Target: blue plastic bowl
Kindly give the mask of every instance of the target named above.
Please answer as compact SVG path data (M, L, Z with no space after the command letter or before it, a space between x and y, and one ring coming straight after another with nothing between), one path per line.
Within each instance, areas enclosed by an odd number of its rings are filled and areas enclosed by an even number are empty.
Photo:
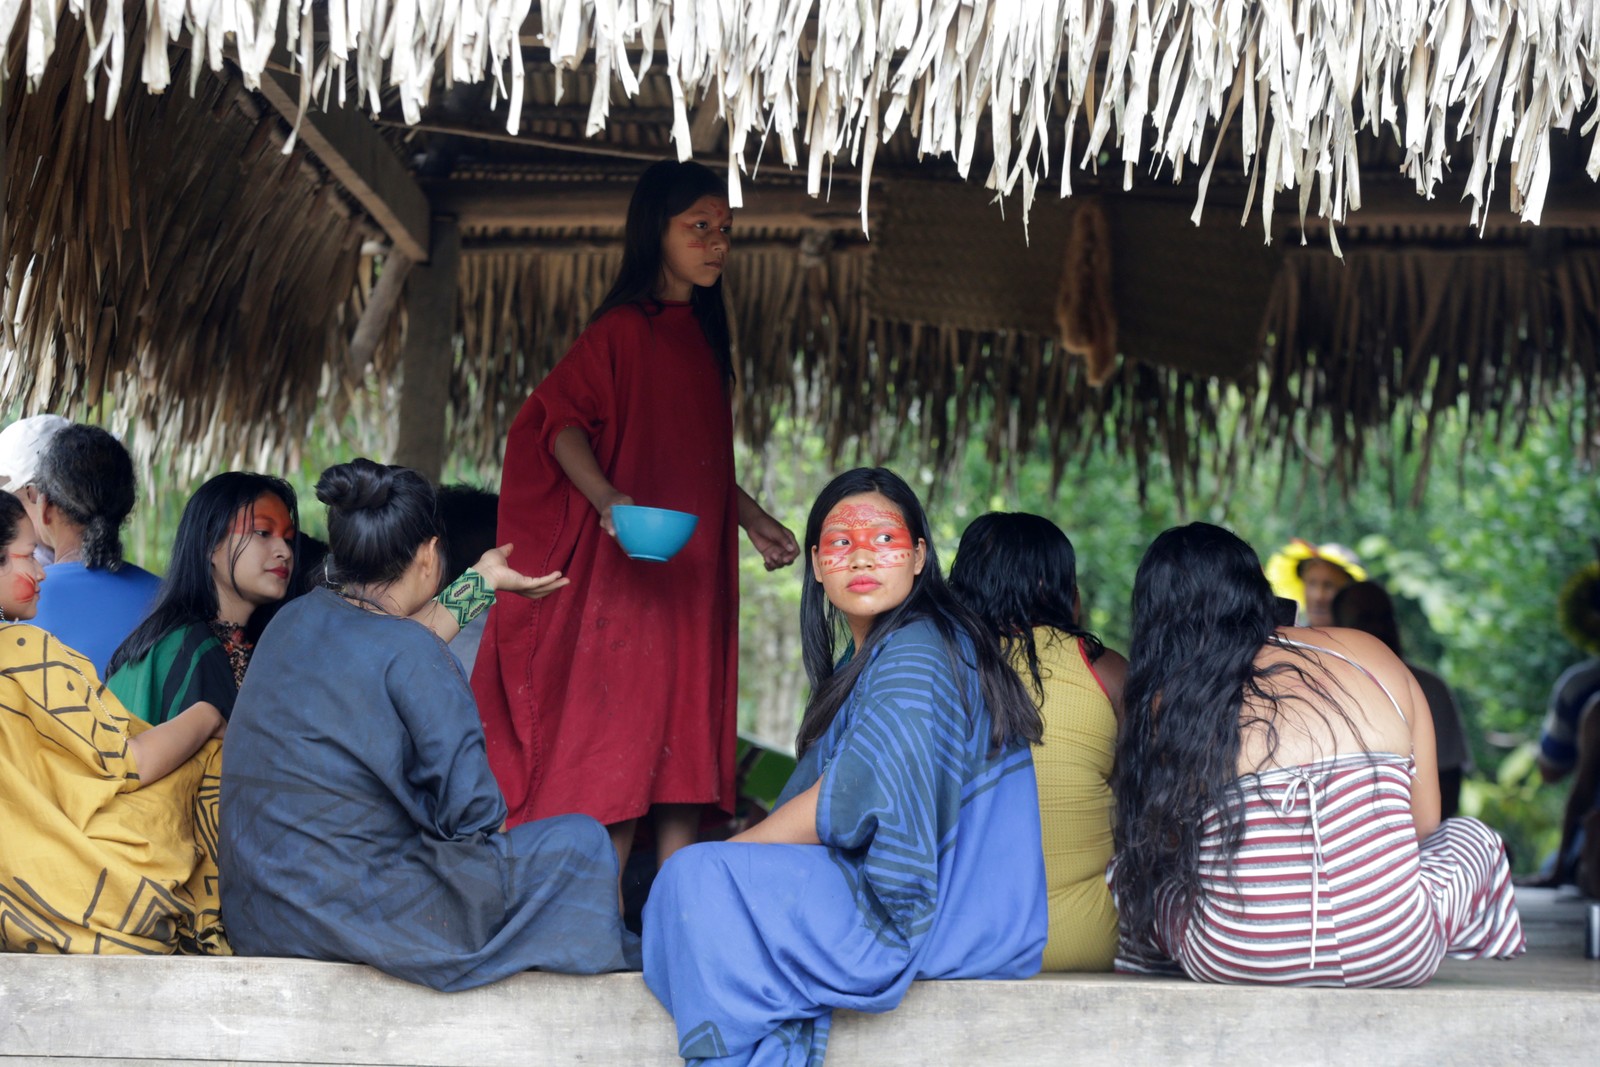
M663 562L669 560L687 543L698 523L698 516L680 511L632 505L612 506L611 513L618 541L632 559Z

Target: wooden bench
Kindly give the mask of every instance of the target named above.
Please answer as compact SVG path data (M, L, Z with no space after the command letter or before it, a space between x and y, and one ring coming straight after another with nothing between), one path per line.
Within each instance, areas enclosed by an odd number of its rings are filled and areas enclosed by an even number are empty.
M991 1065L1193 1063L1292 1065L1324 1063L1600 1064L1600 963L1581 958L1581 903L1548 896L1523 905L1532 951L1514 962L1447 963L1439 977L1423 989L1402 991L1326 990L1231 987L1103 975L1042 976L1030 981L919 983L899 1009L882 1017L839 1012L828 1057L829 1067L894 1067L935 1064ZM0 1065L12 1060L107 1067L159 1061L187 1063L434 1065L542 1067L556 1064L678 1066L672 1022L636 974L585 978L529 973L475 991L442 995L355 965L267 959L75 957L0 955Z

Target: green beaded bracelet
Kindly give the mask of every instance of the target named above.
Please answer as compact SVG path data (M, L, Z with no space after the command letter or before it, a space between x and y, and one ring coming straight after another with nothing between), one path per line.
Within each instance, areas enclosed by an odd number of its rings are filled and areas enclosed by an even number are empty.
M469 569L435 599L455 618L460 627L464 628L494 603L495 594L481 574L474 569Z

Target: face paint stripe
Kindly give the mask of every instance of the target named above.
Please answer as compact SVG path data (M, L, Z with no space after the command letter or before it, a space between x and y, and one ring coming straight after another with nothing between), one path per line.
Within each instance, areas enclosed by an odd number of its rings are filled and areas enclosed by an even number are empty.
M835 573L848 569L854 556L861 551L872 552L875 569L885 569L903 566L911 560L913 553L911 537L903 517L897 510L870 503L844 503L835 507L824 520L821 540L827 543L819 546L818 561L823 573Z

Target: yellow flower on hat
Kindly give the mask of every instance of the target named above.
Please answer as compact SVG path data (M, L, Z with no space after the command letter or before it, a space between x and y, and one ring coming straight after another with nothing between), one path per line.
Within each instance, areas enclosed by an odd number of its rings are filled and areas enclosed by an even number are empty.
M1355 553L1345 546L1332 542L1316 545L1304 539L1294 538L1270 557L1264 569L1274 594L1294 600L1301 610L1305 609L1304 583L1300 573L1303 563L1312 560L1324 561L1348 573L1353 581L1365 581L1368 575Z

